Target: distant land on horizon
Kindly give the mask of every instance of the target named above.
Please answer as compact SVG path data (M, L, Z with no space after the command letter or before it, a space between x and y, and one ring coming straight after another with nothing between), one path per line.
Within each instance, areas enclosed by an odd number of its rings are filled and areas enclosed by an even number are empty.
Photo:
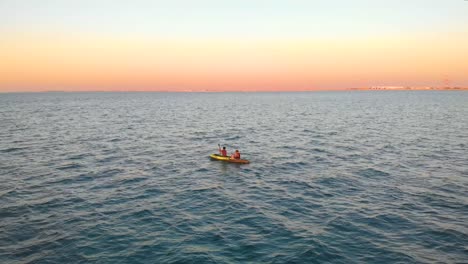
M410 86L373 86L371 87L353 88L347 89L350 90L468 90L468 87L441 87L421 86L416 86L418 87Z

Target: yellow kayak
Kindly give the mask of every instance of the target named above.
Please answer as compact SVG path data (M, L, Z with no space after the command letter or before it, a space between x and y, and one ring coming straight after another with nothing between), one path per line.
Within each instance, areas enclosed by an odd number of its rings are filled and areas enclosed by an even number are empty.
M249 160L241 159L233 159L228 156L222 156L218 154L211 154L210 157L211 159L223 161L233 163L245 164L249 164L250 163Z

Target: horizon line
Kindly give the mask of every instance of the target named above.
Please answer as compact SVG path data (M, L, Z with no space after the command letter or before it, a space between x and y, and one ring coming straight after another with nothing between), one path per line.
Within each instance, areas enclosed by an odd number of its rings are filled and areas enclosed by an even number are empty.
M204 93L271 93L280 92L289 93L312 92L337 91L432 91L447 91L452 90L463 91L468 90L468 87L455 86L453 87L433 87L427 86L423 87L413 86L399 86L395 88L392 86L374 86L372 87L364 87L342 88L324 88L304 90L173 90L175 91L167 90L53 90L31 91L0 91L1 94L24 93L134 93Z

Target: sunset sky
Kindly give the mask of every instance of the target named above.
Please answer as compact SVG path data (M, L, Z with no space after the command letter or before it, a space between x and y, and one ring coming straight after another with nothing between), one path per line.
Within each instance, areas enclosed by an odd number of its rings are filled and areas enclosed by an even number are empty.
M468 0L423 0L401 1L373 0L340 1L286 0L237 0L233 1L207 0L190 1L110 0L53 1L49 0L0 0L0 92L29 91L147 91L252 91L338 89L373 86L441 86L447 83L453 86L468 86Z

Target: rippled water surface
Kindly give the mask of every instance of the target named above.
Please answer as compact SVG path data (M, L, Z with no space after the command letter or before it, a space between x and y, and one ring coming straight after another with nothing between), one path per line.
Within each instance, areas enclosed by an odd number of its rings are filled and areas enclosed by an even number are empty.
M78 93L0 94L0 263L233 263L256 262L279 263L456 263L467 262L468 255L468 92L402 91L394 92L232 93ZM252 162L248 165L229 164L209 160L208 155L217 152L217 143L226 145L229 153L239 147L244 157Z

